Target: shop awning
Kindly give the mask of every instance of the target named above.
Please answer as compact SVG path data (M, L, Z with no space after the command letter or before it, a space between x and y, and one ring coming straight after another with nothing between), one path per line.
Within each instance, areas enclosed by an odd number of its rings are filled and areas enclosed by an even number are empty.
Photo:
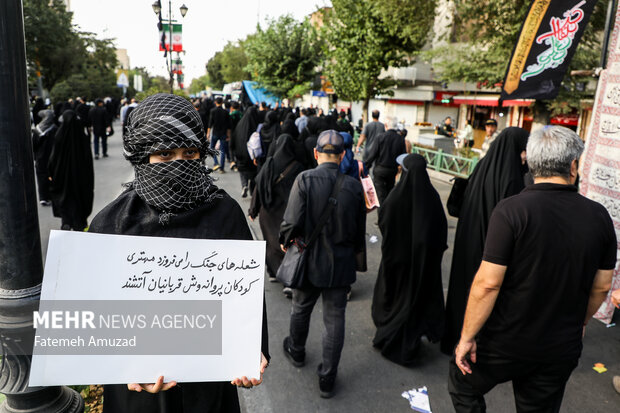
M500 94L485 94L481 95L458 95L453 97L453 101L455 104L459 104L498 107ZM532 99L519 99L515 100L506 100L502 102L502 107L519 106L529 106L535 101Z

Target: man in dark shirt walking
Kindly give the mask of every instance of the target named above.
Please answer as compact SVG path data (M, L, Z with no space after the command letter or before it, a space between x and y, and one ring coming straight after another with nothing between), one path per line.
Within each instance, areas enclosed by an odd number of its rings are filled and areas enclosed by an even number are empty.
M218 141L220 142L220 163L215 165L214 170L220 169L221 174L225 172L225 161L228 150L228 142L230 141L231 133L231 121L230 114L222 107L223 99L219 96L215 101L216 107L211 110L209 118L209 126L207 131L207 135L210 140L210 145L211 149L214 149Z
M611 218L603 206L578 194L574 184L577 177L577 163L584 146L579 137L568 128L547 126L530 136L527 148L528 165L536 183L517 195L503 200L495 207L490 220L482 262L471 288L460 341L450 364L449 389L456 412L486 412L484 394L500 383L512 380L517 412L559 412L565 385L581 354L585 326L607 296L616 262L616 237Z
M365 233L366 211L362 187L359 181L349 176L342 176L341 187L336 196L335 207L315 243L308 247L306 266L307 278L303 287L293 291L290 333L283 344L285 354L294 366L301 367L305 362L305 345L308 334L311 313L318 298L322 295L323 317L325 328L323 338L323 357L318 369L320 393L321 397L328 398L332 396L339 362L344 342L345 313L348 288L356 281L356 254L365 251ZM339 165L344 155L344 141L341 135L333 130L326 130L319 135L315 152L319 167L300 173L293 184L280 233L280 242L287 247L298 237L308 240L328 203L334 186L339 176Z
M99 145L101 140L101 143L103 157L108 157L107 150L107 134L110 130L110 118L106 108L102 99L97 99L95 103L96 105L94 108L90 109L88 119L92 128L94 147L94 158L99 160Z
M365 162L368 166L376 163L373 172L374 182L380 204L381 205L395 185L395 180L398 170L398 165L395 159L400 155L406 152L405 138L397 131L398 123L397 119L393 119L389 130L377 137L372 147L369 151L367 159Z

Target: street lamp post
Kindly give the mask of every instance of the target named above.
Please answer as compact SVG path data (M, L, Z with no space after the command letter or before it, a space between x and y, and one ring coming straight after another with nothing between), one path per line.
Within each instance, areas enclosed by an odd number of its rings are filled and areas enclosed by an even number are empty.
M6 195L0 198L0 345L2 356L0 371L0 392L6 395L6 402L0 405L0 413L75 413L84 411L84 402L78 393L66 387L29 387L30 362L34 335L32 314L38 308L43 272L31 140L26 61L22 0L2 0L0 4L0 86L0 192Z
M169 74L169 79L170 93L173 94L174 76L172 61L172 24L173 22L172 17L172 13L171 0L169 0L168 3L169 7L168 8L169 13L168 16L168 27L169 31L168 42L168 48L165 50L168 54L168 58L167 62ZM159 24L162 25L161 4L161 0L156 0L152 5L153 10L159 18ZM188 11L188 7L184 4L180 8L180 12L183 18L184 18ZM165 42L164 47L165 49Z

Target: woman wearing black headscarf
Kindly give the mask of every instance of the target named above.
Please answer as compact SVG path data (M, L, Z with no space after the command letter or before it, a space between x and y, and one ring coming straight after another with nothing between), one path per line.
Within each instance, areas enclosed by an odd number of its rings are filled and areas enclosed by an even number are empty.
M447 247L447 221L439 195L430 182L424 158L416 154L410 154L403 160L403 173L399 182L386 199L379 211L379 224L382 234L382 257L372 303L372 317L377 330L373 343L387 359L404 366L413 362L419 347L421 337L425 334L431 342L438 342L442 337L444 322L444 304L441 271L442 256Z
M251 106L245 112L234 130L230 145L231 153L235 156L237 168L240 174L242 190L242 197L246 197L248 193L252 193L254 189L255 178L257 173L257 168L253 161L250 157L247 148L247 143L250 137L256 130L259 124L258 119L258 111L256 106Z
M303 164L299 160L295 152L295 147L293 139L290 135L283 134L277 139L273 156L267 158L256 179L256 188L253 192L249 215L253 221L259 215L262 234L267 243L266 256L267 269L270 277L275 280L275 276L284 256L279 243L279 235L280 227L286 207L290 191L297 175L305 169Z
M50 158L54 142L55 135L58 128L55 123L55 118L53 110L41 110L37 113L38 123L34 129L32 136L32 140L34 155L36 178L40 204L48 207L51 203L51 199L48 163Z
M199 114L186 99L173 95L157 94L144 100L132 113L124 140L124 155L134 165L135 179L125 191L94 218L89 231L98 233L200 239L228 239L251 240L252 236L240 206L225 192L214 185L204 163L207 155L211 155ZM240 412L236 387L229 382L201 382L197 383L182 383L178 386L169 383L164 390L153 394L151 385L104 385L104 413L144 412L165 413ZM265 311L263 307L262 370L266 367L269 356ZM260 384L260 380L234 379L235 385L249 387Z
M51 179L51 189L52 203L54 216L61 218L62 229L80 231L87 227L87 219L92 211L94 192L94 177L93 162L89 138L84 132L84 127L73 110L66 110L61 117L61 125L56 134L48 165L49 175Z
M260 135L261 140L263 157L258 160L258 165L259 171L265 162L268 154L270 145L275 142L280 135L281 134L281 130L277 112L273 111L269 111L265 116L265 121L261 124Z
M304 144L306 155L306 168L313 168L317 166L317 162L314 156L314 150L316 147L318 137L322 131L330 130L328 121L325 117L313 116L308 119L307 125L301 133L299 139L304 142Z
M503 199L517 194L524 189L524 176L527 171L524 154L529 134L525 129L510 127L503 130L494 141L487 154L477 165L470 177L464 196L460 212L455 238L446 308L446 327L440 350L451 355L460 337L469 288L480 265L490 217L495 206Z
M294 114L289 112L286 116L281 126L281 133L290 135L293 139L297 138L299 134L299 130L295 124L295 119L296 119Z
M40 112L46 109L46 106L43 99L41 97L37 97L34 104L32 109L33 121L35 126L39 124L41 122L42 118L40 114Z

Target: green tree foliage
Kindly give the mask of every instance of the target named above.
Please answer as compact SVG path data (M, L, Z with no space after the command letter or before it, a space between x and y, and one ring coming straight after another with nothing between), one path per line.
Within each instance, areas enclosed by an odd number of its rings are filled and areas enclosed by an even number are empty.
M211 85L209 77L207 74L204 75L198 78L194 78L191 83L189 89L189 93L192 94L198 94L206 89L206 87Z
M456 19L454 23L454 36L452 44L421 54L424 58L432 61L440 80L459 82L475 82L482 87L491 88L503 82L507 66L532 0L516 0L509 2L498 0L482 0L478 1L456 0ZM578 106L579 100L585 96L587 92L578 90L578 86L589 79L570 76L570 69L590 69L596 67L600 58L600 33L604 27L607 2L598 2L569 68L569 72L566 76L559 97L543 104L554 113L569 112Z
M39 70L43 78L43 86L50 89L59 81L67 78L78 71L83 62L84 45L78 33L74 30L71 22L73 13L67 12L64 2L60 0L23 0L26 49L29 74L32 84L36 83L36 71Z
M67 11L64 2L60 0L24 0L24 19L26 46L30 83L36 84L37 70L41 73L44 87L48 89L53 98L82 96L87 99L104 96L120 96L121 90L116 87L116 77L114 72L117 62L113 39L98 39L93 33L79 32L72 25L72 13Z
M207 62L206 67L207 73L210 85L214 88L219 90L223 87L225 83L224 78L222 72L222 53L223 52L219 51Z
M325 23L322 32L325 42L325 71L339 96L354 101L363 100L363 116L366 120L369 99L379 94L391 94L395 82L390 77L380 77L382 70L392 67L400 67L410 63L409 55L423 47L428 37L432 24L432 18L435 1L425 1L383 0L379 2L371 0L332 0L333 10L329 15L324 15Z
M314 28L307 19L301 22L297 21L291 15L286 15L274 20L268 20L266 29L257 28L257 33L247 38L243 45L249 62L246 70L253 74L253 79L257 81L271 93L280 98L292 98L310 90L316 74L315 67L319 64L321 57L321 43Z
M221 53L221 71L222 77L225 83L230 83L238 81L247 80L251 78L250 74L246 69L249 62L242 42L229 42L223 49Z

